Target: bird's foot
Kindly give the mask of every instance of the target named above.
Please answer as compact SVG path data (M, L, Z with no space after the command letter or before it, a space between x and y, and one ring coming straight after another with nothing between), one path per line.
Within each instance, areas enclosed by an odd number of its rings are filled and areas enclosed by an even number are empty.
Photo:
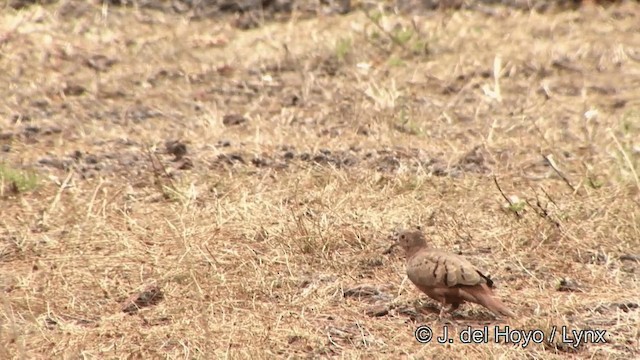
M452 314L444 309L444 307L443 307L440 312L438 319L440 322L446 325L454 325L452 326L458 325L456 321L453 318Z
M442 324L445 325L456 327L460 324L452 318L446 318L441 320Z

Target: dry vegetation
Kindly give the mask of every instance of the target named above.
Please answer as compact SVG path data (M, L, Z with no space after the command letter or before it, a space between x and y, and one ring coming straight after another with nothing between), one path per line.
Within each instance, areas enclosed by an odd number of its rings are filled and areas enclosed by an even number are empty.
M42 359L47 358L325 358L566 358L627 359L639 357L640 295L640 9L636 3L543 14L496 7L482 11L436 11L413 17L384 12L355 10L343 16L289 17L244 32L232 26L233 15L189 21L186 16L158 11L68 2L1 12L0 31L0 358ZM418 325L440 326L428 300L404 278L404 257L398 250L385 255L390 233L399 226L422 226L435 246L462 254L493 276L499 295L520 317L502 323L478 306L466 305L456 313L457 327L506 324L518 329L544 329L566 324L570 329L607 329L608 343L571 347L555 342L519 347L506 344L417 344L413 332Z

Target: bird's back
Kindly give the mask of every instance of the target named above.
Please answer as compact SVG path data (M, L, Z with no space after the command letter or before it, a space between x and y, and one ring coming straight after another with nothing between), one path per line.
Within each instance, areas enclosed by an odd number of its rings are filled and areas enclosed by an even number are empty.
M487 278L479 272L476 267L463 257L437 249L423 248L412 254L407 260L407 275L412 282L417 285L429 287L433 287L444 286L448 287L459 286L472 286L487 283Z

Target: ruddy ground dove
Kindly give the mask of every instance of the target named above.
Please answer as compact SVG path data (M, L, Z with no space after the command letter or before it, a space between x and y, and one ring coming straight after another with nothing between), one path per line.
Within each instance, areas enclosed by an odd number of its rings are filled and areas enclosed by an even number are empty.
M440 315L440 319L445 311L445 306L449 305L448 313L452 312L465 302L470 302L482 305L498 316L515 317L514 313L507 308L493 293L493 281L482 273L466 259L457 255L429 247L424 236L420 230L402 230L397 235L397 244L404 249L406 254L406 273L413 284L428 296L442 304Z

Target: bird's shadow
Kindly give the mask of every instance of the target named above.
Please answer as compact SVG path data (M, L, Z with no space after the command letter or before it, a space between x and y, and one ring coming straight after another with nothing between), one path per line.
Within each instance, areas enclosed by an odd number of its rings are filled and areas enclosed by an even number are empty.
M460 324L473 325L485 325L494 323L501 320L490 313L482 311L477 311L474 309L470 311L462 311L459 309L445 316ZM440 307L432 302L428 302L421 305L414 303L415 309L418 313L425 315L432 319L435 314L435 320L439 321ZM465 305L461 305L463 308Z

